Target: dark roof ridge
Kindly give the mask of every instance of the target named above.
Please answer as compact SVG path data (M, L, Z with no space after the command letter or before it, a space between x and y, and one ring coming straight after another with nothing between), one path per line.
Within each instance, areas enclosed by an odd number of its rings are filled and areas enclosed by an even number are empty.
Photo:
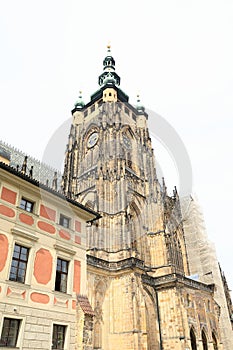
M62 193L58 191L57 191L33 178L26 174L24 174L20 171L18 171L13 167L5 163L0 161L0 168L30 183L45 190L46 191L62 199L67 201L72 204L87 212L88 212L96 217L94 220L89 221L93 221L100 218L102 216L101 215L93 210L86 207L80 203L66 196Z

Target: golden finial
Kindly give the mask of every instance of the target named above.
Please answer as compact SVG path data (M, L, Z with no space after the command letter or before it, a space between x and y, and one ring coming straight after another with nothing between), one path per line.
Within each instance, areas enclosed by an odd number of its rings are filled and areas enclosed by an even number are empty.
M107 51L110 52L111 52L111 46L109 42L107 46Z

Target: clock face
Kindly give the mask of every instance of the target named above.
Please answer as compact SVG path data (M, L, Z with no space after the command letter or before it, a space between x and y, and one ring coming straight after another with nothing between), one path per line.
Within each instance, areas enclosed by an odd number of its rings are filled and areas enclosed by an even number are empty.
M98 140L98 134L97 132L93 132L89 137L87 143L88 148L94 147Z
M132 147L131 146L131 143L129 138L127 136L123 135L123 139L124 145L128 148Z

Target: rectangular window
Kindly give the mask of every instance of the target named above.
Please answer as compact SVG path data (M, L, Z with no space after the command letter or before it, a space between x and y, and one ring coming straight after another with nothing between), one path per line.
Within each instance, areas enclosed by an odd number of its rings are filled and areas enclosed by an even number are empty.
M23 283L25 282L25 278L27 265L29 249L25 247L15 244L12 260L10 274L9 280L15 281Z
M33 212L33 209L34 203L24 198L22 198L20 204L20 208L27 211L28 212Z
M70 226L70 218L67 217L62 214L60 214L60 219L59 224L66 228L69 228Z
M19 334L20 320L11 318L4 318L3 324L1 337L0 344L1 347L16 347L17 343L18 335Z
M52 345L52 349L64 349L65 338L66 326L54 324L53 327L53 334Z
M68 261L58 258L57 260L56 277L55 286L55 290L58 291L66 293L67 289L68 268Z

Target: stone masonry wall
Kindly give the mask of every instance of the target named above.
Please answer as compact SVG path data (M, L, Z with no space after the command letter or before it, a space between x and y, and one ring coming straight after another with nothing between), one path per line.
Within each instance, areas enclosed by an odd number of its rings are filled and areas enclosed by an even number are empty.
M2 316L9 317L17 318L22 320L19 337L19 342L21 342L23 350L39 350L43 349L47 350L51 349L52 341L53 323L67 326L67 335L71 335L68 337L66 337L67 343L65 343L65 349L70 350L75 350L75 314L73 315L45 310L37 309L24 306L17 306L5 304L0 304L0 319Z

